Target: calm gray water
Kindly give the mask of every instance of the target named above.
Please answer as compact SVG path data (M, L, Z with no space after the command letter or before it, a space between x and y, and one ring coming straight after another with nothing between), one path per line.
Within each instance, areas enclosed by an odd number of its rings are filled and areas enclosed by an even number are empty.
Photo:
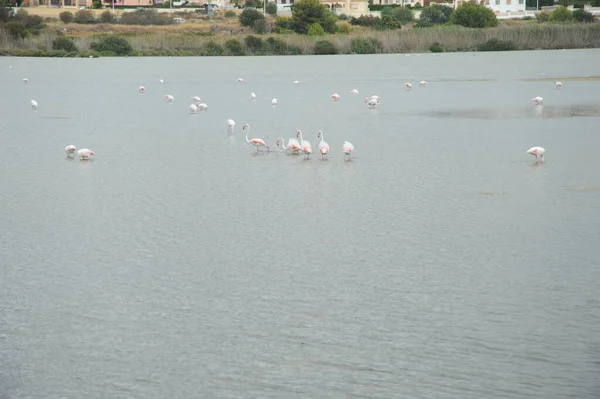
M0 398L474 398L598 398L600 394L600 157L600 80L580 78L599 75L600 50L318 57L55 59L0 58ZM309 160L276 151L257 154L241 133L243 123L251 124L251 137L264 137L274 147L276 137L291 138L301 128L316 151L319 128L332 148L328 162L315 155ZM94 161L67 160L63 148L70 143L97 152ZM546 162L536 167L525 151L532 146L546 147ZM195 94L210 106L208 112L190 116L187 108ZM351 162L342 160L342 141L350 140L357 150ZM381 96L381 107L370 111L362 100L373 93ZM234 134L227 134L226 119L238 122ZM543 109L531 104L534 96L544 96ZM339 104L329 100L334 91L342 95ZM562 79L564 88L555 90L553 78ZM172 93L176 102L165 103L163 95ZM28 106L33 98L40 104L36 112ZM404 91L403 82L413 82L413 91ZM430 82L427 88L417 87L422 78ZM271 107L272 96L280 99L279 107Z

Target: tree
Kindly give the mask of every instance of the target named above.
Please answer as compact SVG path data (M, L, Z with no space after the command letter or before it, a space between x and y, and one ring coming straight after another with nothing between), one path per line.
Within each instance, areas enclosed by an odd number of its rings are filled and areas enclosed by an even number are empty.
M117 36L107 36L102 38L97 42L93 42L91 45L91 49L100 52L111 52L117 55L126 55L132 53L133 49L130 43L125 39L121 37Z
M393 11L393 15L395 19L399 22L404 23L408 23L413 21L414 19L414 15L412 10L408 8L404 7L398 7Z
M253 27L256 21L262 19L264 19L264 15L257 10L248 8L249 9L244 9L244 10L240 15L239 20L241 25L244 26L249 27Z
M53 40L52 47L53 50L64 50L68 52L77 52L77 48L75 44L72 39L65 37L58 37Z
M69 11L63 11L65 12L61 12L59 15L60 20L64 23L67 24L73 21L74 17L73 13Z
M265 7L266 7L266 13L273 16L277 14L277 4L273 2L268 2Z
M300 0L292 5L292 29L298 33L307 34L310 26L317 23L323 28L325 32L331 33L335 33L336 29L336 24L337 18L318 0Z
M95 18L93 12L90 10L80 10L75 13L73 22L80 24L91 24L95 23Z
M439 23L444 23L448 22L453 11L451 7L443 5L433 4L428 7L424 8L421 12L420 17L420 22Z
M590 23L594 21L594 17L593 14L582 9L578 9L572 12L572 14L575 20L579 22Z
M565 22L572 21L573 19L573 15L571 11L570 11L565 7L561 6L554 10L550 15L549 21L554 22Z
M451 23L471 28L484 28L496 26L498 22L496 16L492 10L482 5L472 2L468 2L460 5L452 14L450 20Z

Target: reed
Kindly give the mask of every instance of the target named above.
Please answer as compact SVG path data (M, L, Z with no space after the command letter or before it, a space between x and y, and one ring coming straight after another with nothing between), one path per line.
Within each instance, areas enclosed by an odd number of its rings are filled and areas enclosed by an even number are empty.
M243 44L245 54L255 55L282 54L282 47L287 47L283 54L313 54L315 43L320 40L326 40L332 43L340 54L351 54L351 44L354 39L367 39L376 42L375 51L383 53L405 53L428 52L432 43L439 43L444 50L449 52L464 51L476 51L477 46L492 39L510 43L518 50L590 48L600 48L600 24L557 24L532 22L515 26L505 25L500 27L483 29L471 29L458 26L442 26L429 28L405 29L394 31L377 31L361 28L356 28L348 34L337 34L314 37L294 34L286 34L254 35L263 40L264 47L258 50L246 48L244 41L247 34L215 34L208 32L175 32L164 30L153 32L122 31L114 34L124 37L129 41L138 55L204 55L203 50L208 42L227 48L224 43L234 38ZM52 42L60 33L54 30L45 29L39 36L33 36L23 39L15 39L0 28L0 50L52 50ZM84 36L79 35L73 36L75 44L80 52L89 51L91 43L101 35L112 34L95 32ZM223 54L230 55L226 49Z

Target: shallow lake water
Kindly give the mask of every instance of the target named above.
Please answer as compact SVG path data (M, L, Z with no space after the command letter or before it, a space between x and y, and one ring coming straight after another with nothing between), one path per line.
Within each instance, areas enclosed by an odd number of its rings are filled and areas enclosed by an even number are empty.
M35 59L0 57L0 398L529 398L597 398L600 393L600 227L600 90L598 49L560 51L349 56L167 58ZM310 157L286 155L275 146L276 139L293 137L299 128L314 149ZM92 161L66 158L64 147L69 144L96 151ZM259 152L245 140L242 124L251 125L250 136L264 138L273 150ZM322 130L332 150L326 161L318 154L317 130ZM534 145L546 148L545 162L536 164L525 151ZM188 108L197 94L209 111L190 115ZM353 142L356 151L349 162L342 155L343 140ZM376 109L368 109L364 97L377 94L382 102ZM227 133L227 118L237 121L233 134ZM542 107L531 103L534 96L545 98ZM30 109L30 99L39 102L38 110ZM329 98L334 92L342 96L338 103Z

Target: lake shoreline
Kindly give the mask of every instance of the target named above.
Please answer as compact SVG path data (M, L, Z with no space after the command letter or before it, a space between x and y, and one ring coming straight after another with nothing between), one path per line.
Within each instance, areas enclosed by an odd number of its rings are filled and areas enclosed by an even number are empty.
M68 37L58 31L46 29L38 36L15 40L5 35L0 38L0 56L49 57L176 56L250 56L273 55L324 55L347 54L400 54L440 52L503 51L573 49L600 48L600 24L556 24L536 23L480 29L472 29L455 26L404 29L399 31L361 31L344 34L313 36L290 34L271 34L263 35L241 34L200 34L196 32L161 32L153 34L132 32L122 33L103 33L71 38L77 51L53 49L56 38ZM111 36L125 39L131 48L99 51L91 50L97 42Z

